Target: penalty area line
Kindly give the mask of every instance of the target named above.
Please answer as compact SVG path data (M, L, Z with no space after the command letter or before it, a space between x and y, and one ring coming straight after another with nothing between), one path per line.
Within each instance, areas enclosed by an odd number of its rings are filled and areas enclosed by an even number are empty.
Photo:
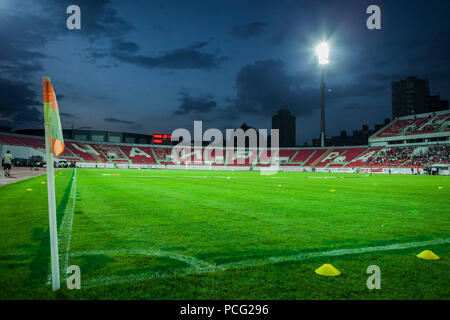
M194 275L219 272L230 270L246 268L286 262L304 261L312 258L331 257L376 252L403 250L407 249L448 244L450 243L450 238L446 238L417 242L397 243L389 245L366 247L347 249L340 249L324 251L304 253L288 256L277 256L264 259L253 259L218 265L210 264L192 257L171 253L171 258L178 259L182 256L184 261L191 262L191 267L177 270L170 272L149 272L136 275L120 276L115 276L100 278L96 278L83 281L82 286L86 288L104 285L109 285L165 278L180 276ZM72 256L77 256L93 254L97 254L98 252L82 252L70 254ZM152 252L162 252L155 250L147 251L135 251L143 254L152 254ZM120 250L115 253L122 253ZM127 253L133 253L134 251L130 251ZM169 254L164 253L166 257ZM202 265L197 264L201 262Z

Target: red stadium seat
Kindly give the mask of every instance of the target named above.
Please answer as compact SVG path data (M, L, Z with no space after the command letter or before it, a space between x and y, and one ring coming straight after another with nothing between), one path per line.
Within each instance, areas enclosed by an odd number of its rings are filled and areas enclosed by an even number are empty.
M433 164L446 164L450 162L449 156L450 146L410 147L376 147L370 148L362 147L306 149L302 148L287 148L276 151L255 149L216 149L208 147L197 150L191 147L152 146L111 144L97 144L67 140L65 150L60 158L79 162L102 163L106 162L123 164L128 163L158 165L181 165L244 166L252 166L265 167L271 165L272 160L278 158L281 166L345 168L363 168L421 167ZM418 119L403 120L397 121L384 130L385 134L409 130L415 130L414 132L427 132L429 126L444 125L450 118L448 114L443 115L422 117ZM31 137L2 133L0 137L0 144L15 146L28 147L44 151L45 146L44 137ZM114 158L110 157L114 153Z

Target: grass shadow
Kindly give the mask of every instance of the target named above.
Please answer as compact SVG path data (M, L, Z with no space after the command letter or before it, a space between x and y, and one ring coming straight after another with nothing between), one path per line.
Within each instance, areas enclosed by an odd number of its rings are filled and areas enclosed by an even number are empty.
M29 265L30 273L26 280L27 286L34 287L40 286L46 283L49 269L48 268L50 260L50 249L49 228L44 229L42 228L33 228L31 239L40 241L36 254ZM65 190L64 195L56 210L57 222L57 228L59 229L64 217L65 211L69 201L73 180L74 172Z

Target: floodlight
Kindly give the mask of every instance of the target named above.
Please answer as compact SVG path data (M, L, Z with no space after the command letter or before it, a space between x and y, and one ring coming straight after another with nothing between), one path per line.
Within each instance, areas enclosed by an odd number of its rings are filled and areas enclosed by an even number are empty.
M322 65L330 63L329 62L328 58L329 54L329 47L327 43L325 42L321 42L316 48L316 53L318 57L319 63L320 64Z
M324 77L325 69L325 65L329 63L329 45L325 42L321 42L316 48L316 56L317 54L319 64L322 66L321 69L321 147L325 147L325 82Z

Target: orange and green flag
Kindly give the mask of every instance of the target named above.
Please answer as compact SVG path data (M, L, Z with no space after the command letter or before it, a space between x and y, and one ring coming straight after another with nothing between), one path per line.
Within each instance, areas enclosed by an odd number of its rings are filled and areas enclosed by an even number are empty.
M56 158L63 153L65 148L62 131L58 106L55 93L53 88L50 82L50 78L44 76L43 83L44 112L45 121L45 125L49 127L49 134L50 136L51 150Z

